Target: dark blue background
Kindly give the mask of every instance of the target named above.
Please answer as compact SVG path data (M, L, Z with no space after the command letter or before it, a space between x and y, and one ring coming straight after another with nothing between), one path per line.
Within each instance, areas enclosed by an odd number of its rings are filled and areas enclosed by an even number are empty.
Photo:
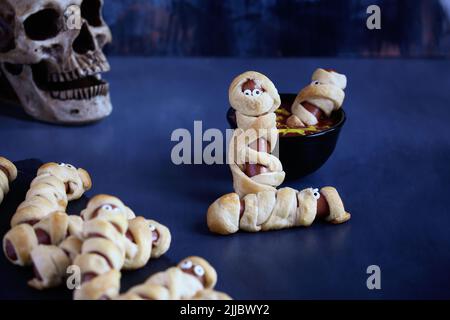
M289 57L293 56L398 57L450 57L450 0L226 0L105 0L104 16L113 31L114 40L107 52L118 55L181 56L206 56ZM376 4L381 8L381 23L382 29L373 31L366 28L367 6Z
M427 61L295 59L284 60L244 59L166 59L112 58L113 71L106 77L111 81L115 111L110 117L95 125L84 127L60 127L30 121L20 110L3 104L0 110L0 150L2 155L16 161L30 158L71 163L85 168L91 173L94 185L88 196L104 192L118 196L139 214L154 218L169 226L173 234L173 245L166 256L150 263L144 270L123 273L123 289L140 282L152 273L167 268L186 256L194 254L204 256L216 267L219 275L218 288L238 299L296 299L387 298L391 299L420 298L450 298L450 232L450 215L448 201L450 174L450 109L448 105L448 90L450 86L449 61ZM255 69L267 74L282 92L296 92L309 81L311 73L319 66L334 68L347 74L349 81L345 106L348 118L334 154L320 171L300 181L290 182L289 186L297 188L332 185L338 188L353 220L337 227L319 223L309 228L254 234L243 233L227 237L216 236L207 231L205 216L208 206L219 196L232 191L232 179L226 165L174 166L170 160L172 130L179 128L193 129L193 120L202 120L204 128L227 128L225 116L228 105L227 88L233 77L244 70ZM38 292L28 288L26 284L32 271L12 266L0 255L0 298L71 298L66 290ZM366 287L366 268L373 264L380 265L382 274L382 291L369 291ZM6 231L12 213L0 208L0 222L2 234Z

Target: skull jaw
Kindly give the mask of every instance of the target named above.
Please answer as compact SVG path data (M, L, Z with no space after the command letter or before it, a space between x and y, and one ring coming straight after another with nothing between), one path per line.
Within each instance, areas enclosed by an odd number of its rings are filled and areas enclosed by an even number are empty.
M36 101L27 105L23 105L26 113L38 120L55 124L76 125L80 125L87 124L99 121L110 115L112 111L112 107L109 94L105 96L99 96L86 100L72 100L62 101L51 98L47 93L47 99L44 101Z
M96 96L89 99L79 100L72 99L70 100L60 100L52 98L49 92L45 92L38 88L34 82L30 66L25 65L22 73L18 76L12 75L3 69L3 72L16 93L25 112L34 118L41 121L57 124L78 125L93 123L102 119L110 115L112 111L112 107L110 99L110 94Z

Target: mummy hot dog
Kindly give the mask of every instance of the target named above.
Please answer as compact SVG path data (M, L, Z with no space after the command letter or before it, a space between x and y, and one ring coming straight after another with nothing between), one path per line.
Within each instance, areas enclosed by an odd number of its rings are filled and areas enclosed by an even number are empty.
M342 106L345 96L344 90L347 84L347 80L346 76L338 73L333 70L317 69L312 76L312 83L300 91L295 100L291 108L293 114L288 120L288 124L295 127L301 127L315 125L323 118L328 118L333 111L337 110Z
M144 284L133 287L127 292L116 298L119 300L181 300L185 299L212 300L228 300L232 299L228 295L213 290L217 281L217 274L213 267L204 259L197 257L188 257L179 263L177 267L170 268L166 271L155 274L148 279Z
M81 289L74 291L74 300L89 300L110 299L116 296L120 289L120 269L135 269L144 266L151 257L158 257L166 252L170 245L170 233L167 228L154 221L147 220L141 217L135 217L134 213L117 198L106 195L99 195L90 200L87 207L81 214L85 221L83 227L83 242L80 255L75 258L74 264L80 268L82 275Z
M150 258L158 258L168 251L171 241L171 235L169 229L161 224L153 220L148 220L142 217L137 217L129 221L126 236L130 241L136 245L137 251L133 257L127 256L124 263L124 269L128 270L141 268L146 265L146 264Z
M280 97L273 83L265 75L251 71L242 74L233 80L229 89L229 98L232 108L236 110L236 117L237 127L231 140L229 152L229 162L233 177L235 192L241 196L262 191L272 191L283 182L285 175L281 163L278 158L271 154L277 144L278 132L276 125L276 116L274 112L280 105Z
M6 195L9 191L9 184L13 182L17 177L17 169L14 164L7 159L2 157L0 157L0 204L2 203Z
M58 211L66 211L68 201L77 199L81 197L83 193L90 189L92 184L89 174L84 169L77 169L71 165L62 163L58 164L54 163L46 163L38 171L37 176L32 182L25 200L18 208L11 221L11 227L24 223L32 225L35 224L53 212Z
M236 193L227 194L215 201L209 208L207 214L207 221L210 231L220 234L226 235L235 233L241 230L252 232L275 230L300 226L310 226L316 218L321 218L333 224L339 224L348 221L351 216L346 211L339 195L335 188L331 187L325 187L320 190L311 188L303 190L299 192L290 188L283 188L276 191L265 191L254 194L249 194L241 199Z

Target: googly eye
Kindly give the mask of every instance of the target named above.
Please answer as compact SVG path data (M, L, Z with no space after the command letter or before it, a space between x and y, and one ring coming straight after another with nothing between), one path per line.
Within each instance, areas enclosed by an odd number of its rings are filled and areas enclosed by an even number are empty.
M181 264L181 268L186 270L187 269L191 269L192 267L192 262L190 260L186 260Z
M313 195L316 200L320 199L320 195L321 196L319 191L316 187L316 189L313 189Z
M149 227L152 232L156 230L156 227L154 225L150 224Z
M70 169L75 169L75 167L74 166L70 164L66 164L65 166Z
M249 96L253 95L252 94L252 91L250 89L246 89L244 92L244 95Z
M109 211L113 211L113 207L111 205L107 204L105 206L104 204L101 208L102 210Z
M58 166L63 167L67 165L64 163L59 163Z
M260 89L254 89L252 93L253 96L256 97L260 96L262 93Z
M198 265L197 264L194 268L194 273L198 276L200 277L204 276L205 273L204 268Z
M320 85L320 82L318 81L314 81L313 80L312 85Z

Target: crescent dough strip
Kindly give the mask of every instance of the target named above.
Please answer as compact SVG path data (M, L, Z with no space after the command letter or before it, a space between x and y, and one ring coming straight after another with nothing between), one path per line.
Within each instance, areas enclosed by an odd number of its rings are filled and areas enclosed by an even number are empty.
M7 159L3 157L0 157L0 205L9 191L9 184L13 182L17 177L17 169L13 163Z
M154 274L143 284L133 287L127 292L117 297L118 300L171 300L194 299L222 299L227 300L232 299L227 295L213 290L217 280L217 274L213 267L204 259L197 257L188 257L178 264L178 266L170 268L165 271Z
M278 138L278 130L276 126L276 116L274 112L281 104L280 97L273 83L261 73L250 71L240 75L234 79L229 89L229 100L232 107L236 112L236 122L238 127L233 134L229 148L228 159L233 177L234 190L241 196L251 193L256 193L260 191L272 191L283 182L285 175L281 163L278 158L271 154L275 148ZM265 172L258 172L251 177L245 173L245 164L256 164L266 168ZM265 140L269 149L265 151L259 151L257 146L259 142Z
M71 262L70 258L66 254L61 248L53 245L38 245L31 253L31 259L33 263L35 276L35 277L27 283L32 287L40 290L58 286L62 283L66 273L66 271Z
M26 224L17 225L7 232L3 239L3 250L8 260L14 264L21 266L31 265L31 260L30 253L39 245L58 245L71 235L76 236L81 233L81 228L82 222L80 217L76 216L69 216L65 213L59 212L54 212L33 226Z
M333 111L338 110L342 106L345 96L344 89L346 88L347 82L346 76L331 70L317 69L312 76L312 83L300 91L295 100L291 108L292 113L303 123L307 125L315 125L319 122L316 116L306 109L303 104L307 102L319 108L329 117Z
M341 199L336 189L332 187L325 187L320 190L310 188L299 191L289 188L282 188L275 192L267 191L256 194L250 194L242 198L236 193L227 194L214 202L209 208L207 214L207 223L210 231L225 235L236 233L241 229L245 231L252 232L275 230L302 226L306 227L311 225L317 217L318 211L318 202L321 197L325 199L328 209L326 220L331 223L338 224L348 221L352 215L346 212Z
M121 273L117 270L109 270L109 271L96 277L90 281L82 285L80 289L74 291L74 300L107 300L111 299L119 294Z

